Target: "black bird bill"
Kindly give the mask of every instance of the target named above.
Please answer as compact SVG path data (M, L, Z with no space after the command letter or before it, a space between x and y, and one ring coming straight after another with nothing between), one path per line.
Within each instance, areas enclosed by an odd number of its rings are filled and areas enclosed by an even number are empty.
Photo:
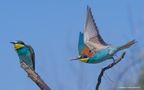
M9 42L12 44L17 44L14 42Z
M80 57L78 57L74 59L71 59L71 61L75 60L79 60L83 58Z

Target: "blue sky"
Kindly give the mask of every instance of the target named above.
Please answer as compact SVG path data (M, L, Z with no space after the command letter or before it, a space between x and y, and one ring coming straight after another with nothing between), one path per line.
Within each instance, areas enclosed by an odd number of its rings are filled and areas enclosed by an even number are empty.
M96 82L97 77L102 67L111 62L109 61L99 64L85 64L78 61L71 62L70 59L77 56L78 54L77 46L78 42L78 36L80 31L83 31L86 17L86 8L88 4L92 9L93 15L101 34L106 42L116 45L121 45L132 39L136 39L138 42L137 46L143 47L144 45L143 37L144 31L144 12L143 8L144 0L110 0L106 1L102 0L44 0L1 0L0 3L0 54L1 61L0 66L1 73L0 76L0 90L39 90L39 88L29 79L24 71L20 68L19 61L18 57L13 47L9 42L16 40L21 40L30 45L34 48L36 55L36 70L41 76L46 83L54 90L94 90ZM122 62L107 73L112 78L117 76L120 68L128 65L126 60L132 54L129 49L128 52L126 56L126 59ZM105 90L105 88L109 87L111 83L108 80L104 80L101 87Z

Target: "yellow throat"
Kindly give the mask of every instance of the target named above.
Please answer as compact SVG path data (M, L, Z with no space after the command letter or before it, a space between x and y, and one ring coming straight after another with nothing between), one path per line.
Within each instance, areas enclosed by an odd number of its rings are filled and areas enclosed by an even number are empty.
M15 49L19 49L25 47L23 44L16 44L14 45Z
M82 62L88 63L87 62L89 58L84 58L79 60Z

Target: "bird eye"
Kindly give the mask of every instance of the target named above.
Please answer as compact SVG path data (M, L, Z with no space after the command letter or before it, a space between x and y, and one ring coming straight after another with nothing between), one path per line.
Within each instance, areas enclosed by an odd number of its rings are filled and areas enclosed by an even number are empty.
M87 58L87 56L83 56L83 58Z
M22 42L20 43L24 45L24 43Z

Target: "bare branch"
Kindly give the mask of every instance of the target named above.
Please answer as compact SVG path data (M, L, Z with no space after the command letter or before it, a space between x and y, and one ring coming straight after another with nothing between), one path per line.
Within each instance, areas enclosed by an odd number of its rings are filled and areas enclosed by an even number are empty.
M102 69L100 74L99 75L98 79L96 80L98 81L96 87L96 89L94 90L99 90L99 87L101 83L101 80L103 76L105 71L111 68L121 61L124 57L126 53L125 51L121 56L122 57L120 57L114 62L110 64Z
M51 90L49 86L40 78L40 76L27 65L23 62L21 64L21 68L23 68L27 73L29 78L36 83L38 87L42 90Z

